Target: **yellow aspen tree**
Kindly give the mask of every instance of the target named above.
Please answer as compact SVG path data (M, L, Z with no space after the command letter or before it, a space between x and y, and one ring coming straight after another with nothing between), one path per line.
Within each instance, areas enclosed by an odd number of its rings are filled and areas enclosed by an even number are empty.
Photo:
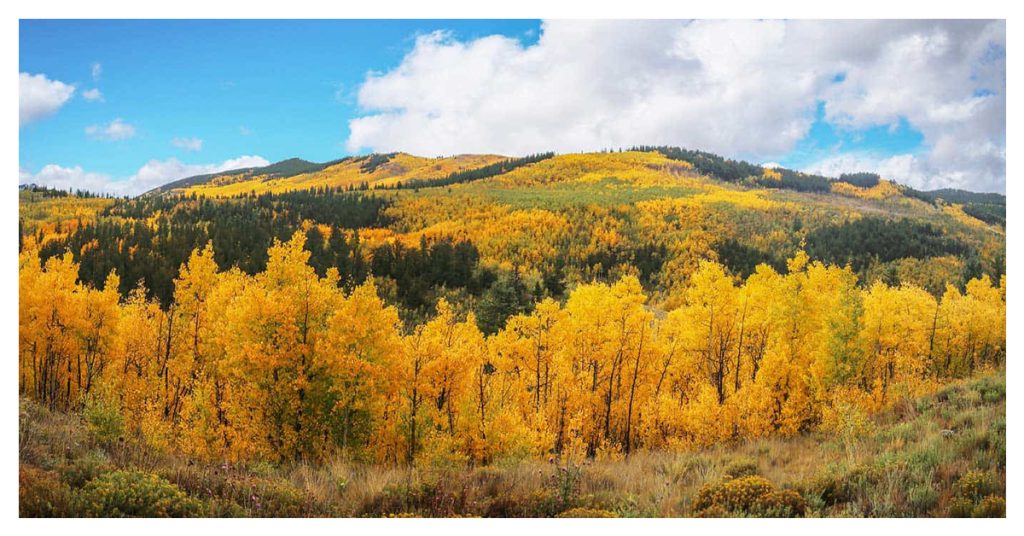
M316 353L320 339L325 336L328 321L342 295L337 285L337 270L328 270L326 277L320 278L308 264L309 253L303 249L305 236L300 230L286 243L277 242L268 250L267 270L253 277L251 284L245 285L227 319L234 329L228 336L228 351L231 373L242 403L249 406L253 415L242 426L253 447L283 459L317 458L325 455L328 445L324 438L327 419L323 415L330 410L325 394L329 389L329 380Z
M326 336L318 342L322 345L317 352L318 359L322 360L325 373L331 377L330 394L333 400L332 419L338 422L339 434L336 442L345 449L364 443L385 412L385 399L388 389L388 370L399 365L401 355L400 322L396 308L385 305L378 295L375 286L371 280L354 289L350 296L341 301L328 322Z
M863 323L861 335L865 348L866 360L863 373L867 389L873 396L877 409L882 409L898 397L916 394L915 389L927 371L926 357L928 352L932 320L931 314L935 309L934 298L923 289L911 286L893 288L877 281L865 294Z
M464 399L472 395L472 375L474 370L485 365L485 348L483 335L479 330L471 312L465 320L460 321L452 308L444 298L437 303L437 315L424 326L422 333L425 350L436 357L428 362L422 372L427 384L427 393L431 400L428 413L433 429L429 437L424 438L429 444L431 456L444 457L445 452L453 454L461 433L480 433L459 428L461 414L465 409ZM485 400L479 400L477 404L484 404Z
M741 347L739 342L740 334L744 332L747 310L742 304L733 280L717 262L701 261L698 268L691 278L684 297L685 318L690 325L687 349L696 361L698 367L715 390L719 406L724 404L735 383L737 348Z

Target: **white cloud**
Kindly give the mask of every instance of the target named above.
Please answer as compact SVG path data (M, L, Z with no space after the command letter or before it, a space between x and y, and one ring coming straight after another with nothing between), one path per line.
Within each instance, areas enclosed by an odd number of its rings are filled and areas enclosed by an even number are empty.
M384 73L370 73L357 93L363 115L350 121L349 150L404 151L427 155L469 152L515 154L552 150L562 152L646 144L672 144L758 160L780 159L807 135L819 102L824 102L826 120L840 128L853 130L898 123L902 118L923 134L926 148L898 180L925 180L933 184L958 184L977 189L1005 188L1005 97L1005 21L561 21L544 21L538 43L525 47L519 40L496 35L462 42L445 33L422 35L397 67Z
M243 156L213 164L185 164L174 158L163 160L150 160L132 175L126 178L116 179L108 174L87 172L79 166L65 167L54 164L46 165L37 173L33 174L23 169L19 169L19 183L24 184L33 183L66 190L71 189L83 189L95 192L109 193L117 195L137 195L172 181L191 176L251 167L260 167L269 165L269 161L259 156Z
M253 133L252 129L249 128L245 126L241 126L240 125L239 130L240 135L244 136L248 136L252 134Z
M826 158L805 167L804 171L837 178L841 173L864 172L873 172L887 179L894 179L901 183L923 190L930 190L944 188L954 188L992 191L997 190L1000 185L992 183L991 188L977 182L978 175L969 173L954 166L936 166L935 159L912 154L898 154L890 156L883 156L861 153L847 153ZM995 162L1005 162L1005 150L993 146L981 149L989 154L975 154L971 157L978 160L987 158ZM993 168L992 173L999 171Z
M271 163L260 156L242 156L216 164L185 164L174 158L163 160L150 160L144 165L128 180L133 183L132 189L134 193L140 193L178 179L196 175L206 174L251 167L262 167Z
M75 90L75 86L55 80L50 80L43 74L32 75L22 72L19 76L19 126L23 126L34 121L44 118L53 114L71 98Z
M102 74L102 64L96 62L91 65L91 76L94 81L98 81Z
M87 101L95 102L96 101L103 101L103 96L101 92L98 88L92 88L82 92L82 97Z
M135 127L125 122L120 118L116 118L107 125L92 125L85 128L86 135L92 138L109 141L117 141L127 139L134 137L136 132Z
M21 184L33 183L39 185L43 185L64 190L82 189L94 192L102 192L115 193L107 187L111 182L111 177L105 174L87 172L79 166L65 167L53 164L45 165L38 173L33 174L25 170L20 170L19 179Z
M203 140L196 137L184 138L179 138L177 137L171 140L171 144L176 147L186 151L200 151L202 148Z

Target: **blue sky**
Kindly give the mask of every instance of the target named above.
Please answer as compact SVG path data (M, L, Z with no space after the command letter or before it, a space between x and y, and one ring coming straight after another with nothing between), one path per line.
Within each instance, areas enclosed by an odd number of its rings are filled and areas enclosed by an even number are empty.
M20 180L134 193L164 181L241 162L275 161L295 156L322 162L356 152L403 150L428 156L466 152L517 154L542 150L571 151L640 144L672 144L829 174L865 169L920 187L957 187L998 191L1005 190L1005 23L980 21L865 21L860 23L759 21L545 22L534 20L432 21L24 21L20 22L21 121ZM935 88L938 74L951 80ZM826 51L807 55L810 45Z
M794 169L801 169L811 166L825 158L837 154L866 154L884 157L903 154L919 154L924 148L924 136L903 117L891 124L875 126L861 129L852 129L835 126L826 120L824 103L819 101L814 115L814 119L805 137L799 140L792 150L776 163Z
M446 28L467 39L495 32L527 40L540 28L537 21L21 21L20 72L45 73L49 78L75 84L79 91L97 87L103 95L103 103L74 99L52 118L28 125L21 130L20 165L34 171L46 164L76 165L117 176L130 175L148 160L174 157L184 162L213 162L255 153L273 161L296 156L315 161L331 160L346 154L347 120L357 114L355 93L368 72L392 68L414 47L414 36ZM133 138L116 142L87 139L83 132L89 125L106 124L118 118L136 128ZM195 138L203 140L201 151L184 151L171 145L172 138ZM92 64L101 65L98 81L92 78Z

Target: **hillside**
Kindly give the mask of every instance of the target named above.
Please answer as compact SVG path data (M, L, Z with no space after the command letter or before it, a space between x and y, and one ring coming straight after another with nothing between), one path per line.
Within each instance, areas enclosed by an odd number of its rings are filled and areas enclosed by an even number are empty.
M395 185L412 178L423 180L441 178L450 174L486 166L505 159L495 155L463 155L446 158L424 158L400 153L350 157L321 164L317 164L294 158L260 168L251 168L186 178L167 184L147 194L177 193L216 197L223 197L258 193L280 193L289 191L322 188L364 189Z
M139 515L652 515L749 516L772 515L1004 515L1005 484L1006 244L998 197L957 192L921 193L869 173L832 179L671 148L638 148L632 151L520 157L474 156L428 159L398 153L351 158L327 165L290 161L267 168L186 181L164 192L103 202L52 191L24 193L19 264L19 386L23 400L21 493L28 514Z
M23 204L24 229L44 243L44 258L68 249L83 260L84 280L100 286L111 269L118 269L124 294L142 278L148 291L168 301L175 268L185 261L190 251L213 238L220 267L238 266L250 274L261 270L272 239L288 239L295 230L316 228L317 240L345 242L342 263L331 250L313 255L319 271L337 265L346 281L360 281L370 272L395 279L397 298L409 309L425 313L439 295L430 288L465 288L478 297L498 274L518 273L533 293L560 295L564 288L595 278L609 278L633 270L660 301L704 258L721 261L735 276L746 277L761 262L783 270L784 260L803 247L813 259L852 266L866 284L874 280L915 283L939 294L947 283L960 284L985 272L997 280L1005 262L1005 196L948 191L919 192L869 174L848 175L836 180L729 160L707 153L670 148L640 148L634 151L559 155L544 154L515 160L487 154L425 159L402 153L350 157L320 165L292 158L267 167L182 179L133 200L89 204L98 215L97 224L72 235L41 233L29 206ZM482 284L436 276L424 281L403 268L383 265L402 261L403 252L445 242L473 250L465 273L488 270ZM68 220L82 216L82 210L69 208ZM159 238L173 229L173 241Z

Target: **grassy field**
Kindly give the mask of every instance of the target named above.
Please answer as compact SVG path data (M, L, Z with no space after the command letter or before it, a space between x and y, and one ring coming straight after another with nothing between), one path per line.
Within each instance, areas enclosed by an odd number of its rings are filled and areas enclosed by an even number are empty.
M205 464L151 451L110 433L111 425L99 416L52 413L26 400L21 401L19 444L20 478L20 516L315 516L378 517L382 516L611 517L665 516L1000 517L1005 515L1006 446L1005 374L995 372L949 385L932 395L903 403L854 430L838 434L810 434L790 439L748 441L693 453L640 452L625 459L592 461L575 467L536 460L462 470L382 468L339 460L319 466Z

